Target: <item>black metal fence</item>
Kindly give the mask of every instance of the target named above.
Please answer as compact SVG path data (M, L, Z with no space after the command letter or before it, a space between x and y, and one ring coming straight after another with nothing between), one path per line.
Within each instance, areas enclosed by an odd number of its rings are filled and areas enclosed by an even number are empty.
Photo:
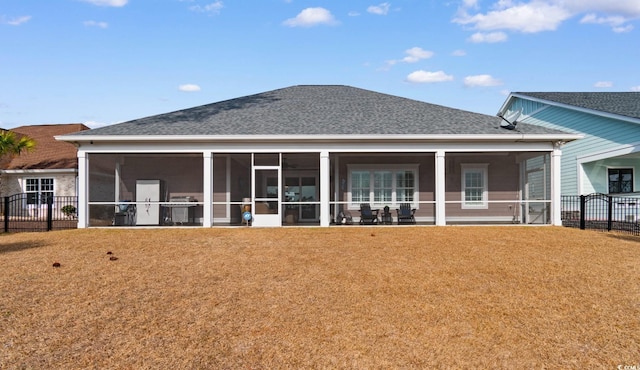
M575 196L562 196L561 212L563 225L569 227L574 227L582 229L592 229L604 231L614 231L636 235L640 235L640 198L611 196L606 194L594 193L594 194Z
M76 213L78 200L76 196L57 196L49 197L43 202L39 202L32 196L34 194L22 193L5 197L1 197L0 209L2 217L2 231L7 232L30 232L72 229L77 227L77 220Z

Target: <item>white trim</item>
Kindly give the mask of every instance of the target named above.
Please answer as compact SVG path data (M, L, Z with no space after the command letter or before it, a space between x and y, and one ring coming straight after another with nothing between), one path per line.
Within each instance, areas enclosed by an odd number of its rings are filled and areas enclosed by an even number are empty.
M443 151L437 151L435 157L435 218L437 226L446 226L446 163L445 158L447 154Z
M203 152L203 204L203 227L211 227L213 219L213 160L213 156L211 152Z
M328 151L324 151L320 153L320 177L319 181L320 201L320 227L328 227L331 222L331 217L330 196L331 192L330 185L330 156Z
M634 142L634 143L623 145L616 148L604 150L583 155L576 156L576 160L577 160L579 164L617 157L621 156L635 153L640 152L640 142Z
M513 217L511 216L454 216L452 217L447 217L447 222L475 222L479 223L486 222L504 222L513 223ZM520 223L519 221L515 223Z
M488 188L488 163L460 163L461 173L461 209L488 209L488 197L489 193ZM468 172L480 172L482 176L483 186L482 199L481 203L477 204L468 204L465 198L466 183L465 174Z
M562 226L561 213L561 190L562 192L561 183L561 155L562 157L561 145L559 144L551 153L551 161L550 165L551 179L551 217L551 224L557 226Z
M88 224L88 218L89 196L87 184L88 184L89 160L85 151L78 151L78 204L77 211L78 223L77 227L80 229L87 228Z
M4 170L0 170L0 173L9 174L33 174L42 175L51 174L76 173L79 171L75 169L36 169Z
M411 142L331 142L323 143L301 142L274 143L254 142L242 142L174 143L138 143L133 147L127 143L111 143L107 144L83 146L82 151L98 154L143 154L148 155L159 154L164 155L173 153L198 155L206 151L217 153L241 153L245 154L254 153L317 153L324 151L356 154L365 152L383 155L387 153L434 153L439 150L462 153L489 152L547 152L553 150L553 140L534 142L522 142L518 141L508 142L423 142L419 141Z
M413 134L379 135L351 135L347 134L339 135L121 135L64 135L54 136L56 140L88 145L107 142L136 142L140 143L159 142L192 142L199 143L222 142L258 142L262 141L300 143L301 141L314 142L324 141L331 142L344 142L353 141L360 142L364 140L388 142L396 140L413 142L418 141L469 141L473 142L484 141L513 141L528 140L535 141L572 140L579 139L581 135L564 133L554 134L534 134L508 133L506 134L435 134L429 135Z

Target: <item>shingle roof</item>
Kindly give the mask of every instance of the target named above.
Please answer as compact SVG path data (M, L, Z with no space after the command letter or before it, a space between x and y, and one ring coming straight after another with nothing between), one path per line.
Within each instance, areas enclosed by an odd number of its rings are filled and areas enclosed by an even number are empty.
M254 135L415 135L472 134L547 134L560 132L536 126L518 125L519 132L500 129L501 119L497 117L451 108L347 86L325 85L304 85L285 88L134 120L79 133L73 136L95 135L104 136L117 135L209 135L213 136Z
M54 136L74 133L89 129L86 125L76 123L75 124L41 125L23 126L14 128L10 130L20 135L25 135L31 138L35 141L36 145L33 151L21 153L20 155L14 156L4 168L8 170L27 169L73 169L77 168L77 149L73 144L55 140Z
M513 94L529 96L534 98L597 111L624 116L632 118L640 119L640 92L518 92Z

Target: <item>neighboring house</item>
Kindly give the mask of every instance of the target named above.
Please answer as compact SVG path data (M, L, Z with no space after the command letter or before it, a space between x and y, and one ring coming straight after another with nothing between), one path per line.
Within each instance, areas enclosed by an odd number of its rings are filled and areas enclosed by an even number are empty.
M420 224L487 223L548 223L560 225L559 168L562 144L581 137L560 130L524 124L513 130L501 128L501 118L436 105L347 86L294 86L56 137L78 146L79 172L78 224L80 228L105 225L200 225L206 227L221 225L279 226L285 224L330 226L343 212L358 220L360 204L369 203L374 210L389 206L392 211L407 202L415 211L415 220ZM529 202L526 188L549 188L546 198ZM547 163L543 176L531 176L530 163ZM250 210L251 222L243 221L244 212Z
M532 125L569 132L582 135L582 139L568 143L562 147L562 195L585 195L593 193L640 197L640 92L516 92L511 94L500 109L499 115L511 116L517 119L517 128L522 124Z
M51 195L60 196L75 196L77 187L77 150L73 144L56 140L53 136L75 133L89 128L82 124L60 124L58 125L43 125L23 126L10 129L17 134L30 137L35 141L35 149L30 152L24 152L18 155L7 155L3 158L0 173L0 195L9 196L21 193L27 194L25 207L35 210L46 201L46 197Z

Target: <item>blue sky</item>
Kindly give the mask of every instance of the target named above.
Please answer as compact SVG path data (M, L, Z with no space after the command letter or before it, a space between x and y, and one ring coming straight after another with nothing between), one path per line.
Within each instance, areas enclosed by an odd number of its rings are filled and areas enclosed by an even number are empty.
M0 128L9 128L21 125L80 122L96 127L299 84L332 84L347 85L476 112L494 115L511 91L640 91L640 0L441 0L353 1L259 0L252 1L170 0L0 0Z

